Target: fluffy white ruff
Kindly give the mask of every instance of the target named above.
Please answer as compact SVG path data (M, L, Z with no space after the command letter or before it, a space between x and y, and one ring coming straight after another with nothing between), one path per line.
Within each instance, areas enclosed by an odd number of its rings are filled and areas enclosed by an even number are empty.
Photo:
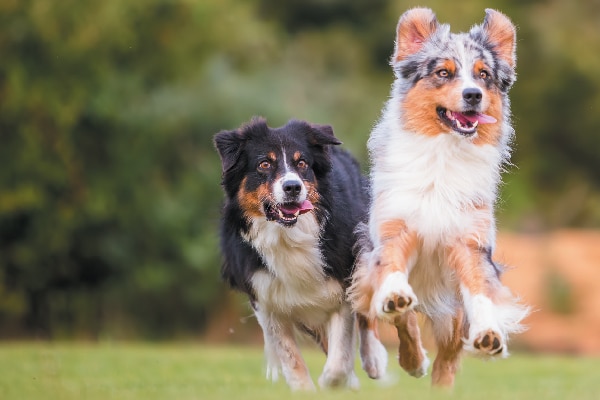
M442 134L432 137L404 131L386 117L375 129L369 142L373 162L372 183L374 203L371 211L370 230L372 239L378 239L377 229L381 222L402 218L411 229L416 229L425 242L425 246L434 247L450 239L460 238L465 234L477 231L481 216L472 210L474 206L488 205L493 207L496 197L496 189L500 179L500 165L503 159L502 150L490 145L475 145L467 138L452 134ZM381 244L376 241L373 246L377 248Z
M253 220L250 231L244 238L259 252L269 270L255 273L251 281L258 303L265 308L280 314L289 316L309 326L315 326L323 324L330 313L339 307L343 299L343 290L338 281L327 278L323 269L324 261L319 247L320 229L313 212L299 217L295 227L284 227L277 223L261 218Z

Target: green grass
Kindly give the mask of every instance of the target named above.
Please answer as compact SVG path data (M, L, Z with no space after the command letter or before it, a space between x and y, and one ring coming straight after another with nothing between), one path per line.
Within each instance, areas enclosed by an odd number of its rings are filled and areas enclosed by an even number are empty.
M345 390L321 391L314 393L291 393L283 382L270 383L264 377L264 365L262 349L255 347L216 347L191 343L166 345L144 344L99 344L0 343L0 399L198 399L257 400L280 399L339 399L350 400L450 398L455 399L539 399L543 400L560 399L597 399L600 391L600 359L516 354L505 360L488 362L466 357L453 393L431 391L429 377L414 379L402 372L394 362L394 352L390 351L390 377L383 382L369 380L361 369L356 370L363 387L356 393ZM324 363L324 355L309 347L303 351L315 382Z

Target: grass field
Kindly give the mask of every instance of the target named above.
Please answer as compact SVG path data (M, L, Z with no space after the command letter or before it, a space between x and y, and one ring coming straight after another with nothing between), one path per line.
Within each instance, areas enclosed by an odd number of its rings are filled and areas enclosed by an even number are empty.
M203 344L190 343L165 345L147 344L99 344L0 343L0 399L195 399L262 400L287 398L295 400L310 399L419 399L449 398L456 399L539 399L543 400L560 399L597 399L600 394L600 359L516 354L505 360L488 362L466 357L453 393L431 391L429 377L415 379L408 376L393 362L394 356L390 350L390 376L383 382L369 380L362 370L356 370L362 386L359 392L341 390L312 393L291 393L283 382L270 383L264 377L264 365L262 349L255 347L213 347ZM324 363L324 356L316 350L308 348L304 352L315 382Z

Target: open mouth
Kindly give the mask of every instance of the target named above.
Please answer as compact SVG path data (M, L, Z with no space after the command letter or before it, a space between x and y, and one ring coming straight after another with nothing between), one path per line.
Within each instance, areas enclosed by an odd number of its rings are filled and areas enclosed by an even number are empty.
M267 219L271 221L275 221L285 226L291 226L295 224L300 214L301 215L307 213L315 208L309 200L305 200L301 203L265 204L265 211Z
M464 136L472 136L476 131L479 124L488 124L498 122L495 118L491 116L473 111L458 112L449 110L442 107L437 107L436 111L442 121L456 132Z

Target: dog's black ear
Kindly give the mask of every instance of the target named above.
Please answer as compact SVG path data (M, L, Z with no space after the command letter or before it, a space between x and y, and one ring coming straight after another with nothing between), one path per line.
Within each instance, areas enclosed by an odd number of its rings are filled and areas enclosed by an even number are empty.
M228 131L224 130L218 133L214 137L214 144L218 152L221 159L223 173L225 173L237 164L243 148L246 142L246 138L242 129Z
M328 125L310 124L310 131L308 135L308 140L311 145L339 145L343 143L335 137L332 127Z

